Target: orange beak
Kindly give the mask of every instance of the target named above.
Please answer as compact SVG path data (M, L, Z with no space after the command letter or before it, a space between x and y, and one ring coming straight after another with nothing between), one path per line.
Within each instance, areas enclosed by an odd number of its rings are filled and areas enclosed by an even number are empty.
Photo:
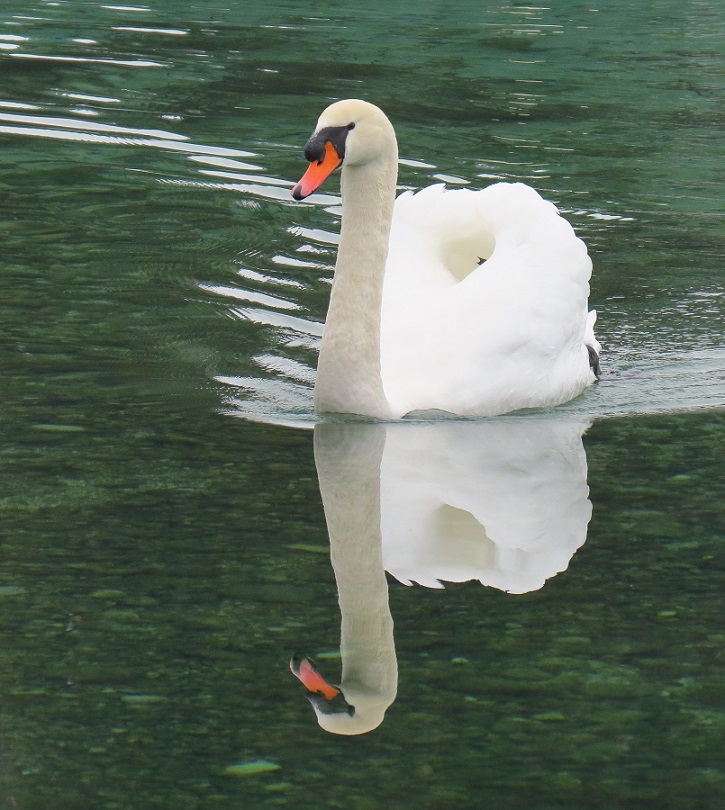
M322 695L327 701L332 700L336 697L341 694L341 690L328 682L319 672L316 668L313 662L306 658L299 658L295 656L290 663L290 668L293 674L300 680L310 693Z
M332 143L328 141L325 144L325 154L322 160L311 162L307 170L301 179L295 186L291 193L295 200L302 200L317 190L332 172L341 165L342 161Z

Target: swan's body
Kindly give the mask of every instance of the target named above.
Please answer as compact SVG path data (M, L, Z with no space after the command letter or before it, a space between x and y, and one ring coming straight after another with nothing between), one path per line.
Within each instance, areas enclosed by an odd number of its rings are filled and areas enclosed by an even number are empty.
M394 199L397 179L397 145L392 125L378 107L356 99L331 104L323 113L305 151L312 165L292 194L300 200L316 189L333 169L342 164L342 227L331 297L319 359L314 401L318 412L354 413L384 419L397 418L414 411L435 409L468 416L489 416L524 408L553 406L571 400L596 378L593 370L599 348L593 333L595 314L587 311L591 263L584 245L554 207L527 185L499 183L482 190L446 190L440 185Z

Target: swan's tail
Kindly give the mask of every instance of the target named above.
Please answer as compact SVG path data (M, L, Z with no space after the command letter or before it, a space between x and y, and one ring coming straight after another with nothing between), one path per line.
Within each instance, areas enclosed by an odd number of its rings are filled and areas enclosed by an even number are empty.
M597 314L596 310L591 310L587 316L584 341L589 354L590 368L598 380L601 375L601 371L599 359L601 349L601 345L594 335L594 328L597 318Z

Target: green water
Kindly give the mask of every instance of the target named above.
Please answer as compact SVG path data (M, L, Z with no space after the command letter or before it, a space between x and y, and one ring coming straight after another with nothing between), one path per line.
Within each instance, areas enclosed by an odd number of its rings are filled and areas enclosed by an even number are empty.
M555 8L474 3L221 3L4 2L0 8L0 309L2 409L0 587L0 808L432 808L720 808L725 798L723 551L725 356L723 349L723 31L720 1L567 3ZM357 95L382 104L399 130L403 187L524 179L556 202L588 244L595 266L592 294L608 379L547 419L593 421L583 439L593 513L585 543L540 590L515 596L472 582L431 589L388 581L398 669L397 696L380 728L362 737L337 737L320 730L287 661L298 649L316 656L333 681L339 674L340 613L313 453L311 380L334 254L336 188L302 206L288 196L304 168L301 148L327 101Z

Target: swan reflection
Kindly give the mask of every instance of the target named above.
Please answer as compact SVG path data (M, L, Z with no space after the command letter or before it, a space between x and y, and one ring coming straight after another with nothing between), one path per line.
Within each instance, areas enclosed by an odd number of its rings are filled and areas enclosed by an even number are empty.
M469 422L317 424L314 436L315 456L341 610L342 679L339 688L326 681L309 658L294 657L291 670L306 685L321 728L337 734L362 734L379 726L396 695L398 674L385 571L403 583L442 589L443 583L474 580L513 594L540 589L547 579L566 569L573 554L585 541L592 508L588 496L586 457L581 439L588 422L551 417Z

